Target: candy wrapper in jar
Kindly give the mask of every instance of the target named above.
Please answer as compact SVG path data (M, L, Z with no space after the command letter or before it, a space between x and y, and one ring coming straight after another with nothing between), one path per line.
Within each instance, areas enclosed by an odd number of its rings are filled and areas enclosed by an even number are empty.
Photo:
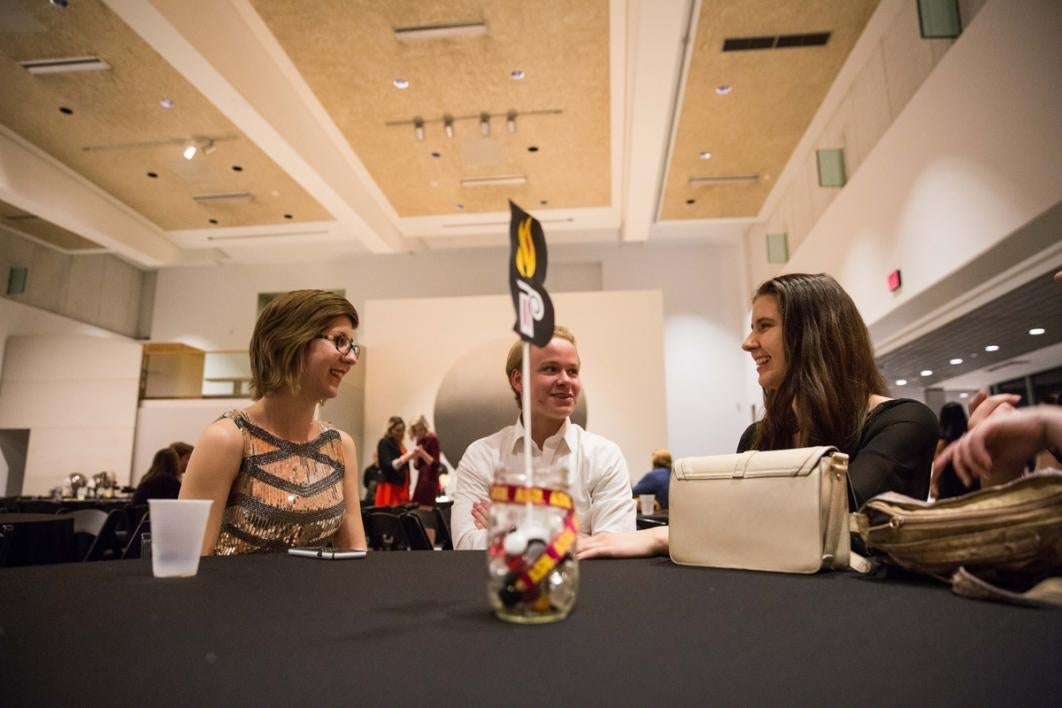
M491 491L490 526L488 532L488 598L497 616L504 620L519 623L547 623L564 619L574 606L578 589L578 563L574 555L578 529L572 500L568 493L568 470L564 467L535 467L533 474L534 486L528 487L525 469L498 468Z

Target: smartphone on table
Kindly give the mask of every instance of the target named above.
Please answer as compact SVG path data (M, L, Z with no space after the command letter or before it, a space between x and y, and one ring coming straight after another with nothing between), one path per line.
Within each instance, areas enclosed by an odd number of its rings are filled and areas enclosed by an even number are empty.
M308 547L293 547L288 549L288 554L294 556L331 560L352 559L357 559L364 558L367 552L365 550L347 549L340 549L323 546L312 546Z

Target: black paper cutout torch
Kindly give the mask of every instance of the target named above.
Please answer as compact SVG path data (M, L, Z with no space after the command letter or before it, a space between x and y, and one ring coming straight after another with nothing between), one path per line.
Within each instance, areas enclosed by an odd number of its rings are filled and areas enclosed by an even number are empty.
M543 231L539 222L510 200L511 216L510 232L511 250L509 274L510 291L516 316L514 331L525 341L540 347L547 346L553 336L554 324L554 311L552 302L544 286L547 268L547 250Z

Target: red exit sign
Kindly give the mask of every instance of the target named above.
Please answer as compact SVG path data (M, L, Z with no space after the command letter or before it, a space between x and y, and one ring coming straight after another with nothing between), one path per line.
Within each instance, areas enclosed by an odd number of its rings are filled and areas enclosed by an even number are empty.
M888 274L887 281L888 287L891 292L894 292L900 288L902 283L900 270L897 269Z

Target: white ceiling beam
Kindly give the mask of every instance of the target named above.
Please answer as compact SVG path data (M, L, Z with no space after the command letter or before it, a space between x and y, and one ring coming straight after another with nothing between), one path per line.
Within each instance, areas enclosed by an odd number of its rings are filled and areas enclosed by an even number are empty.
M613 26L612 86L614 91L625 85L623 121L618 121L613 110L613 151L621 150L624 157L622 188L619 198L622 209L622 241L647 241L652 230L663 185L672 124L676 118L676 99L686 59L686 34L694 8L691 0L671 2L656 2L652 0L613 0L610 7ZM623 129L621 143L616 132ZM617 46L617 33L624 46ZM622 60L617 60L617 52L621 52Z
M126 205L3 126L0 126L0 199L22 210L93 241L143 267L154 269L180 260L180 251L165 236L161 229Z
M391 253L410 250L395 225L397 215L358 158L270 32L246 0L105 0L108 6L193 85L262 150L365 245L372 253Z

